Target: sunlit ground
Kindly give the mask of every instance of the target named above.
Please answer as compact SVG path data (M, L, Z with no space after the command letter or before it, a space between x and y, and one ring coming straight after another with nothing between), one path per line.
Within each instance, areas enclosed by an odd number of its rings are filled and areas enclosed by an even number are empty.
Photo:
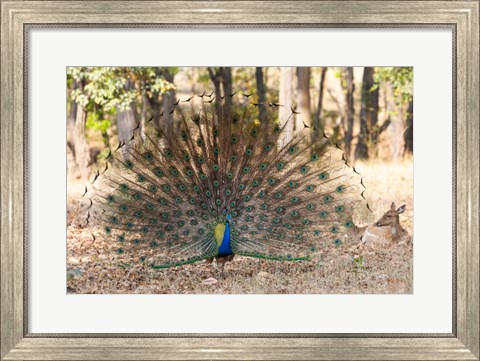
M225 266L223 277L214 263L200 263L163 270L156 270L142 264L127 268L121 268L113 260L114 243L97 236L93 243L90 230L82 227L85 210L79 204L85 185L78 180L69 180L68 191L67 266L67 293L159 293L272 294L277 293L285 294L304 293L308 294L381 293L411 293L413 289L412 244L372 247L353 240L346 242L333 253L317 254L312 260L293 263L261 260L243 257L237 257ZM409 159L396 163L375 162L356 163L356 167L363 175L367 190L365 195L373 212L362 209L355 216L356 225L370 224L381 217L390 207L391 202L395 202L397 207L406 204L406 211L400 217L401 224L411 236L413 227L413 161Z

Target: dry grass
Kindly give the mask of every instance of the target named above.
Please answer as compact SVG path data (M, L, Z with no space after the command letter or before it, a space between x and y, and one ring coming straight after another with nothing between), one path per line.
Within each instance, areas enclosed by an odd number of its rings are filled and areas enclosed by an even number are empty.
M385 246L374 249L352 240L344 243L340 252L318 254L310 261L293 263L260 260L238 256L226 266L223 278L214 264L201 263L163 270L155 270L143 265L136 265L130 268L121 268L112 260L112 243L103 240L98 234L94 242L89 230L81 227L83 210L79 201L83 188L80 182L72 180L68 185L67 272L67 289L69 293L163 293L262 294L348 294L411 293L413 289L412 245ZM355 215L356 224L366 224L375 221L389 208L392 201L398 206L406 204L407 210L401 217L402 226L411 234L413 217L413 161L407 159L401 163L372 162L356 164L357 169L364 175L364 182L367 188L365 195L373 212L363 211Z

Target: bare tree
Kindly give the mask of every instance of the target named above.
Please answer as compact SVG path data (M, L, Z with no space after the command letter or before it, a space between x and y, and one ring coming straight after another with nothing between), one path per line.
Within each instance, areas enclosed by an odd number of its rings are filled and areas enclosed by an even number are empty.
M351 156L351 145L353 137L354 113L354 78L353 67L346 67L342 69L342 75L341 79L344 96L344 113L345 115L343 120L344 140L345 149L344 152L348 160Z
M83 180L87 182L90 174L89 167L92 163L90 148L86 142L85 133L85 129L87 113L81 106L77 105L77 111L74 130L74 149L75 159L80 171Z
M292 139L293 135L294 127L294 123L292 117L292 112L290 108L292 104L293 93L292 88L293 78L294 72L293 74L294 67L281 67L280 78L279 101L280 105L279 112L279 121L281 126L285 125L284 129L284 133L283 137L279 141L278 147L282 147L288 142Z
M297 111L301 113L296 116L295 129L298 130L303 129L305 125L311 127L311 119L310 96L310 83L311 67L297 67Z
M172 126L173 122L173 112L175 105L177 101L176 97L176 93L174 89L166 91L162 96L162 104L163 120L168 127ZM167 81L173 84L174 82L174 73L167 68L160 68L159 71L161 76Z
M256 84L257 92L259 107L259 116L261 120L267 119L266 118L266 111L265 107L266 99L266 92L264 78L263 71L262 67L256 67Z
M406 129L404 133L404 140L405 144L404 151L406 153L413 153L413 99L409 102L407 111L406 124Z
M318 130L319 129L323 129L323 124L321 124L321 115L323 106L323 102L324 88L326 75L328 68L329 67L323 67L321 73L319 88L319 96L318 100L317 107L314 117L314 129Z
M214 84L215 92L215 108L217 117L219 121L221 121L228 118L230 114L232 105L232 97L230 96L232 93L232 73L230 67L208 67L207 69L211 79Z
M379 98L379 88L375 87L374 74L374 67L365 67L364 69L362 87L360 117L360 132L358 137L358 141L355 152L355 157L358 158L365 159L372 155L372 149L376 144L378 136L378 131L377 126L378 120Z

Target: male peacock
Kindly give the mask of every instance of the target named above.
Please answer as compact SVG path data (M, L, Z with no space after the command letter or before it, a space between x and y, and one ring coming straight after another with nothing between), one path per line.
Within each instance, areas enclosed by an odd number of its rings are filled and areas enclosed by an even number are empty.
M155 268L168 268L216 258L220 265L238 255L274 260L291 261L305 260L322 245L334 248L340 245L345 234L354 228L351 216L358 201L362 199L364 187L357 172L347 164L341 150L323 134L305 125L291 134L284 130L288 122L293 122L294 109L288 119L278 119L278 104L256 104L248 101L248 96L231 95L217 101L213 97L203 94L175 104L172 110L174 121L169 124L161 119L156 128L151 120L141 129L137 125L130 139L121 140L117 149L110 151L104 173L97 172L85 198L89 201L87 223L101 228L108 239L117 243L116 251L122 259L146 263ZM259 107L264 107L267 115L264 119L257 119Z

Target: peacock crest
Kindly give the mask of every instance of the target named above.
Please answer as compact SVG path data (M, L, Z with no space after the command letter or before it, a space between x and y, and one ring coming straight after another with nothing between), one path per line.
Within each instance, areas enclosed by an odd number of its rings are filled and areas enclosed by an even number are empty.
M84 196L88 203L87 224L115 244L116 252L121 260L126 255L135 262L141 262L154 268L167 268L193 263L201 260L239 255L273 260L292 261L306 260L319 249L334 249L341 247L346 235L354 228L352 215L356 207L365 207L363 196L364 187L360 175L345 159L342 150L317 130L305 126L291 134L285 131L285 126L294 119L294 108L286 119L279 119L278 104L257 104L250 102L248 96L234 95L219 99L203 94L175 104L171 112L174 121L149 121L133 130L130 139L121 140L117 148L110 151L103 171L96 173ZM263 107L265 116L259 120L259 107Z

